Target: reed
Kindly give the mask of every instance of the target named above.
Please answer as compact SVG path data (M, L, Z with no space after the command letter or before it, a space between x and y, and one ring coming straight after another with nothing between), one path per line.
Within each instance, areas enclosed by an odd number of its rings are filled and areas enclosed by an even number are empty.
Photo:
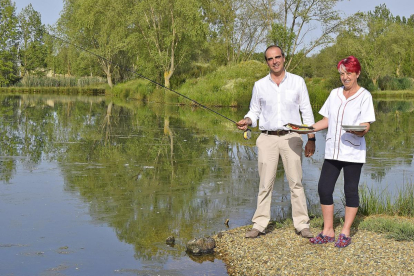
M383 91L375 91L371 92L372 95L374 99L410 99L414 98L414 90L398 90L396 91L387 90Z
M106 83L106 79L99 77L76 77L72 76L68 77L64 76L46 77L34 76L29 75L22 78L21 81L14 85L16 87L32 88L35 87L37 88L42 87L89 87L94 85Z
M0 93L5 94L11 93L22 94L44 94L65 95L105 95L105 88L75 87L0 87Z
M392 198L389 192L383 191L379 192L369 188L365 184L360 190L360 206L358 210L358 213L365 216L372 215L380 214L395 215L403 216L412 217L414 216L414 185L410 183L403 186L403 188L399 190L395 198Z

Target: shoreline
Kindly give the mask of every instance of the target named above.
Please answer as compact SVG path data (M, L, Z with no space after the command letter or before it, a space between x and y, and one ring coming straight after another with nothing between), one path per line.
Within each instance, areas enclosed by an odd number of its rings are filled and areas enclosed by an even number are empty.
M365 275L369 274L380 275L414 275L414 241L398 241L387 238L385 234L354 228L351 234L352 242L347 248L336 248L333 243L318 245L311 244L308 240L297 235L292 225L271 226L266 229L266 234L253 239L244 238L244 233L252 227L248 225L221 232L213 237L216 241L215 255L226 264L228 275ZM315 236L321 231L319 226L312 227L311 221L311 230ZM337 238L340 232L341 227L339 224L335 229ZM414 224L414 218L407 219Z

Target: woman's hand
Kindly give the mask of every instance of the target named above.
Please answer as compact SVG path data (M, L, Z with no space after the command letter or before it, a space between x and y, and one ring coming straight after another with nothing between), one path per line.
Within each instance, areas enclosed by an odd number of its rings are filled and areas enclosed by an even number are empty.
M346 131L353 134L359 137L362 137L369 131L370 127L370 123L361 123L360 126L366 126L366 129L362 131Z

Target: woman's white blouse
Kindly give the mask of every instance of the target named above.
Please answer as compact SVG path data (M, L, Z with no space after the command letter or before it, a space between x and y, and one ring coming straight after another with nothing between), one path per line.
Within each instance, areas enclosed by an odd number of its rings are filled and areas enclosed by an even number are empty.
M366 163L366 145L365 138L347 132L342 129L341 125L360 125L360 123L375 122L375 116L372 97L369 91L362 87L352 96L346 99L343 93L343 86L331 91L330 95L319 112L323 116L328 118L328 131L326 136L325 159L339 160L349 162Z

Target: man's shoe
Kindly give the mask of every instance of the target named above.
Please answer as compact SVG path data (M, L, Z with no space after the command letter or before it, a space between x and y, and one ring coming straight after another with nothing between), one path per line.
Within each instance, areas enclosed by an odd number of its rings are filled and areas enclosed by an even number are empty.
M264 234L258 230L254 228L253 228L247 232L246 233L245 237L248 238L254 238L259 237L257 236Z
M299 232L297 232L297 234L302 236L304 238L313 238L314 236L311 232L309 228L305 228L303 229Z

